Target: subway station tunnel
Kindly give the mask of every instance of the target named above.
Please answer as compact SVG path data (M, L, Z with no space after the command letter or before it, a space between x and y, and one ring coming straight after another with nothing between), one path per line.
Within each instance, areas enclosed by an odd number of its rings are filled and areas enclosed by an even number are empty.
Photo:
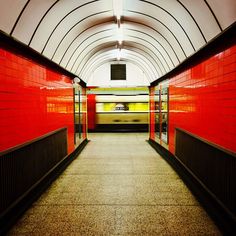
M0 235L69 235L236 235L236 55L235 34L236 2L232 0L112 0L0 0L0 198Z

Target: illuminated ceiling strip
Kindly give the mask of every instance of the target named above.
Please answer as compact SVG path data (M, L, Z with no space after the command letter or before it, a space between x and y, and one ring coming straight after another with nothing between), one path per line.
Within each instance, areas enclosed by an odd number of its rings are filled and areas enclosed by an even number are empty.
M123 0L113 0L113 11L114 15L117 19L117 21L120 21L121 17L123 13Z

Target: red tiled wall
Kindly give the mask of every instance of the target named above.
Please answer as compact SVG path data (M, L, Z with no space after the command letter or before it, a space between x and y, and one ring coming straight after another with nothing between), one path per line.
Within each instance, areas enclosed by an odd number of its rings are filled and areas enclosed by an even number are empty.
M236 46L234 46L212 57L174 77L169 80L169 148L172 153L174 153L174 133L175 127L179 127L232 151L236 152L236 69Z
M88 105L87 103L88 107L87 105L88 111L88 129L93 130L95 129L96 123L96 95L94 94L88 94L87 97Z
M74 140L73 95L73 91L70 79L63 75L55 72L22 56L17 55L3 49L0 49L0 133L0 151L2 151L40 136L51 131L64 127L68 127L68 153L72 152L74 149Z

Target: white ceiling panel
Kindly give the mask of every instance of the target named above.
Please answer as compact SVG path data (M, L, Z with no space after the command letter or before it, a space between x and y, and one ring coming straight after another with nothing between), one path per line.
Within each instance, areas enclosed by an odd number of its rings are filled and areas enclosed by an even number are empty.
M57 44L55 44L51 41L50 45L54 45L53 48L55 49L54 51L51 59L57 63L60 64L70 47L74 42L78 38L85 32L93 27L96 27L103 23L107 22L111 24L114 24L114 20L110 12L104 12L102 13L97 13L93 15L88 18L83 19L77 24L73 25L70 27L65 35L61 35L59 36L60 42Z
M26 44L30 43L31 36L33 35L36 28L45 13L56 1L56 0L43 1L39 0L32 0L34 1L29 1L28 5L22 13L22 14L13 32L12 36L16 37L18 39Z
M73 71L73 73L77 72L77 69L84 57L91 53L92 56L92 50L101 44L105 45L107 42L108 41L112 42L116 42L116 39L114 31L116 30L112 29L109 29L104 32L97 32L96 34L92 35L89 36L89 38L85 38L85 40L81 41L79 45L76 48L73 53L70 57L67 63L66 68L67 68L72 71Z
M54 34L65 34L70 26L83 19L97 12L102 12L107 10L111 10L111 4L105 5L106 1L99 1L99 5L96 1L90 1L82 0L84 1L72 0L62 0L57 3L45 17L38 28L32 41L30 46L39 51L43 53L48 42Z
M88 29L77 35L66 48L66 50L61 59L61 65L66 66L66 67L71 65L76 58L79 53L90 44L93 42L105 37L113 35L114 40L112 41L116 41L115 35L116 31L115 23L111 22L108 24L104 23L100 25L97 25Z
M211 8L207 5L206 1L196 1L182 0L180 1L183 6L183 7L187 8L189 12L192 16L207 41L211 40L214 37L221 32L221 30L214 16L211 12Z
M116 49L112 49L108 51L99 52L91 57L91 58L86 65L85 69L82 72L81 77L90 78L91 74L92 73L100 66L104 63L109 62L109 61L116 62ZM127 61L132 63L136 65L140 68L141 68L149 82L150 83L153 79L155 76L155 74L150 66L150 64L146 62L140 54L130 52L129 50L124 49L124 55L128 55L129 59L121 58L121 61L125 62Z
M159 21L158 21L154 18L151 17L147 15L142 15L132 12L126 12L126 16L125 19L127 18L128 21L134 21L148 26L151 27L160 33L164 39L172 46L180 61L183 61L185 58L186 60L186 52L181 44L181 43L174 33L165 25Z
M218 20L220 25L221 25L222 29L225 29L230 25L235 22L236 14L236 1L234 0L209 0L207 1L209 5L209 6L214 14L216 19Z
M178 64L179 63L179 59L174 49L168 40L157 30L156 30L148 25L141 24L133 22L129 22L127 20L124 24L124 28L130 29L134 31L134 32L141 33L148 36L148 40L150 38L155 41L154 44L159 50L164 57L168 64L171 68Z
M121 21L119 23L113 13L113 0L0 0L0 30L22 42L76 75L91 83L92 73L104 63L112 63L117 60L114 53L118 47L123 51L122 61L139 67L144 73L146 78L151 82L166 74L207 44L211 40L235 23L236 15L236 0L125 0L120 0L123 4ZM120 25L123 29L123 44L118 43L117 29Z
M11 34L12 30L15 28L15 24L17 21L18 17L20 17L25 5L27 2L27 0L18 0L20 1L12 0L7 0L9 1L4 0L0 0L0 29L6 33Z

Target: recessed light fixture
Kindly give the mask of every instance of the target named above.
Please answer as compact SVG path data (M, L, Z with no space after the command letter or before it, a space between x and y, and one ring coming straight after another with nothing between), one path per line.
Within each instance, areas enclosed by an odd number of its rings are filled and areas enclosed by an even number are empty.
M77 77L76 76L73 80L73 81L75 84L79 84L80 83L80 79Z
M120 21L122 15L123 7L123 0L113 0L113 12L115 17L116 15L117 21Z
M117 53L116 57L119 62L121 58L121 49L119 48L117 49Z
M123 38L123 27L122 29L121 24L119 28L118 26L117 33L117 40L120 45L122 44Z

